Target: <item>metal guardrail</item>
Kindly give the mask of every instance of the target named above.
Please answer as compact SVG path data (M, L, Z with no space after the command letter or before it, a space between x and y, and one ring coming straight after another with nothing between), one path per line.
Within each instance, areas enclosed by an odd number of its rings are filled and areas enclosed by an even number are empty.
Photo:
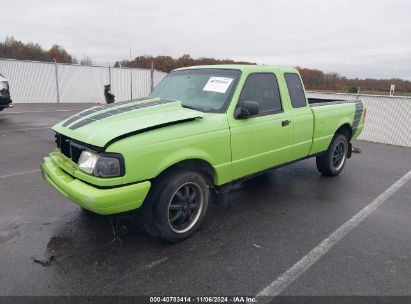
M152 76L154 87L167 74L154 70L153 75L150 69L118 68L98 66L86 66L34 61L5 59L0 59L0 74L3 74L9 81L12 98L14 103L100 103L105 102L104 95L104 85L111 83L111 91L116 97L116 101L128 100L134 98L147 96L151 92Z
M307 92L309 97L318 98L340 99L347 100L354 100L359 99L364 102L367 110L366 121L364 129L358 139L374 142L394 145L407 147L411 147L411 97L396 96L390 97L390 96L355 94Z

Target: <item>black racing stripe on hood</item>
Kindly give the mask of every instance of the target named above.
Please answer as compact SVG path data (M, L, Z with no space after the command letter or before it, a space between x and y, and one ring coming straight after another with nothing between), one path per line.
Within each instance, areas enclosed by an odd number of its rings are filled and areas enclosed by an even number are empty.
M178 102L175 100L159 100L155 101L151 101L151 102L135 104L130 106L120 108L112 110L95 115L92 116L82 120L76 123L69 127L69 129L74 130L94 122L109 117L135 110L149 107L159 105L175 102Z
M65 122L63 124L64 128L71 124L80 119L91 114L104 110L121 105L132 103L148 99L147 97L143 97L145 98L140 98L131 100L123 101L106 105L101 106L94 108L86 110L75 115L70 118Z
M82 112L73 116L67 120L67 121L63 123L63 126L66 127L72 123L84 117L101 110L99 106L98 108L94 109L90 109Z

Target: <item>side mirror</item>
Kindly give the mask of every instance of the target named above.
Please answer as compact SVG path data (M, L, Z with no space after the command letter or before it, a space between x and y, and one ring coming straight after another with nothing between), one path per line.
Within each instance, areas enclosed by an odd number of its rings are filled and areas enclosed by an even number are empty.
M246 119L250 117L259 113L259 105L257 102L253 101L243 101L240 107L236 107L238 108L235 110L235 118L240 119Z

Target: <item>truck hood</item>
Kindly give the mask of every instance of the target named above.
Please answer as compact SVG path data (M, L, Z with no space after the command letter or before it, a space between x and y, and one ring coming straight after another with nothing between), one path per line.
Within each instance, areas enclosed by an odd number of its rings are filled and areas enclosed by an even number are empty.
M174 100L167 100L156 98L145 98L96 107L83 111L59 123L52 127L53 130L66 136L79 141L93 146L104 147L116 139L125 137L129 135L150 130L154 128L164 127L171 124L181 123L203 117L203 113L198 111L181 107L181 102Z

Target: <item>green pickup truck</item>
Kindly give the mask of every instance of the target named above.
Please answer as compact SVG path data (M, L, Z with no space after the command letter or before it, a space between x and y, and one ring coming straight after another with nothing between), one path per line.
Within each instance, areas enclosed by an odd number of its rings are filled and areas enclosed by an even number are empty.
M115 214L141 208L145 227L150 234L171 242L181 241L192 235L200 226L205 216L210 201L217 201L233 183L273 168L316 156L317 169L325 176L336 176L342 171L347 160L351 155L351 141L359 135L364 125L365 109L361 101L352 102L339 100L307 99L299 73L296 68L246 65L217 65L184 68L175 70L168 74L147 98L138 99L87 109L54 126L57 148L42 160L41 168L44 178L62 194L85 209L103 215Z

